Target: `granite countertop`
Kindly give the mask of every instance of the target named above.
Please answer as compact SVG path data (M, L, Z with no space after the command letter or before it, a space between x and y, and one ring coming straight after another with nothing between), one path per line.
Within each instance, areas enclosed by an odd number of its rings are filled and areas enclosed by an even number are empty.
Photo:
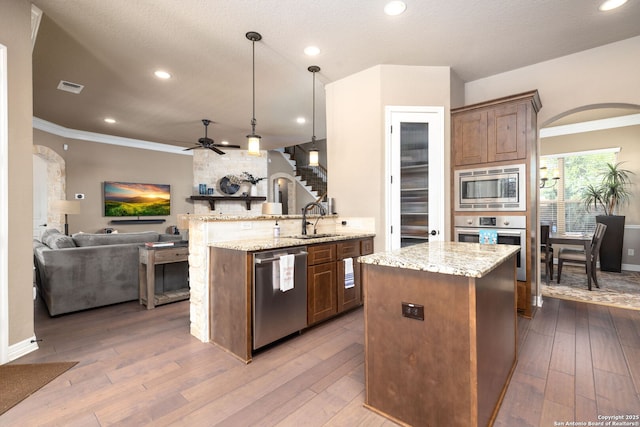
M382 252L359 257L358 261L365 264L371 264L405 269L418 270L453 275L480 278L487 274L520 249L520 246L508 245L490 245L474 243L446 242L428 242L430 243L419 244L388 252Z
M228 221L249 221L272 220L297 220L302 219L302 214L294 215L290 214L286 215L279 215L263 214L254 216L250 216L219 214L204 214L200 215L196 214L187 214L189 220L192 220L205 222ZM306 218L316 218L321 216L324 218L338 218L338 214L329 214L325 215L313 214L308 214Z
M296 236L285 236L278 238L261 238L242 240L236 240L217 242L210 242L209 247L238 250L249 252L276 249L297 246L304 246L321 243L336 242L345 240L375 237L374 233L332 233L323 236L309 239L307 238L303 239Z

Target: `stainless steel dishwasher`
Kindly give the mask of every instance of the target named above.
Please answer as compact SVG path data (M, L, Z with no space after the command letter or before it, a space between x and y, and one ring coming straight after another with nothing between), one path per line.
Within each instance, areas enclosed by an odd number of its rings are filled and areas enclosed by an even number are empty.
M305 328L307 324L307 294L306 275L307 257L306 246L293 248L256 253L253 258L254 264L252 310L253 349L257 349ZM280 268L280 258L284 255L294 255L293 272L293 288L285 291L281 290L279 278Z

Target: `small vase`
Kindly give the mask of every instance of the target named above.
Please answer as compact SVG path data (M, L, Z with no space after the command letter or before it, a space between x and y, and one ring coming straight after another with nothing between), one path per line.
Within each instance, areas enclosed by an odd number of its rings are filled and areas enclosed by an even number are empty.
M257 196L258 194L257 185L251 185L250 190L250 196Z

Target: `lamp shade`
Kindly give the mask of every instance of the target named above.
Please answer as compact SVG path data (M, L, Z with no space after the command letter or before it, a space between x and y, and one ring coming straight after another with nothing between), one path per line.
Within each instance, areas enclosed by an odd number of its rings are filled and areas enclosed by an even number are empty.
M81 208L80 201L72 200L53 200L51 207L54 213L71 215L74 214L81 214Z
M316 149L311 149L309 152L309 166L319 166L319 151Z
M247 138L248 150L248 154L250 155L259 156L260 154L260 136L256 135L248 135Z

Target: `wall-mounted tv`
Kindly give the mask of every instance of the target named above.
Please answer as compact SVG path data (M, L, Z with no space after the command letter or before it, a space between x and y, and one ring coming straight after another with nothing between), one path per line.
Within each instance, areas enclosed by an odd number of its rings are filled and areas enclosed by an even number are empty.
M170 185L166 184L150 184L106 181L104 183L104 215L108 217L137 216L163 216L170 215Z

